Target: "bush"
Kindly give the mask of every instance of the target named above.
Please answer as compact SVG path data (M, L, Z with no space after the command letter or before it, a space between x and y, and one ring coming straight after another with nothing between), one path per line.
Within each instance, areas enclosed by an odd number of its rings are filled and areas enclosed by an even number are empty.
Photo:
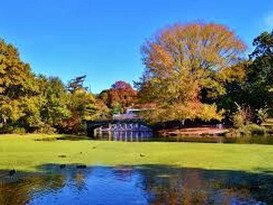
M56 133L56 129L47 124L42 125L44 126L39 127L39 129L35 132L39 133L48 134L52 134Z
M262 126L260 126L256 124L249 124L245 126L246 131L252 135L265 135L267 132L266 128Z
M234 128L239 129L237 128L242 128L244 126L245 122L245 117L243 113L241 112L236 112L232 117L232 121Z
M257 123L260 124L265 122L269 115L268 114L269 109L265 108L261 108L257 110L257 115L256 113L257 119Z
M24 134L26 133L26 129L22 127L7 125L5 125L1 127L0 130L0 134Z
M236 129L231 129L229 134L231 133L232 136L238 137L247 136L247 137L252 136L263 136L267 134L267 129L263 126L258 125L253 123L250 123L248 124Z
M14 129L13 127L12 133L15 134L25 134L26 133L26 129L22 127L15 127Z
M9 134L13 133L14 127L10 125L3 125L0 129L0 134Z
M241 106L236 103L235 103L237 107L237 111L232 115L232 120L231 118L234 128L238 129L241 128L242 128L250 122L252 121L253 117L253 113L250 107L248 106Z

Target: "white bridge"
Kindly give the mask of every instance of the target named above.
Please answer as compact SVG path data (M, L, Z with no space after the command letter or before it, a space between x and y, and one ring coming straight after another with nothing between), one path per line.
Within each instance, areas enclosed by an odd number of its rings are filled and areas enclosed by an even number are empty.
M111 132L137 132L139 133L142 132L148 133L146 132L153 132L153 131L152 127L147 124L139 115L140 109L127 109L126 113L124 114L115 115L114 114L113 119L106 120L88 121L86 122L87 128L86 128L88 136L93 137L102 135L102 133L108 133L110 136Z
M99 132L112 132L116 131L121 132L129 132L127 131L134 132L152 132L152 129L146 125L140 122L121 121L117 121L114 123L109 123L105 125L103 125L94 129L94 132L95 134Z

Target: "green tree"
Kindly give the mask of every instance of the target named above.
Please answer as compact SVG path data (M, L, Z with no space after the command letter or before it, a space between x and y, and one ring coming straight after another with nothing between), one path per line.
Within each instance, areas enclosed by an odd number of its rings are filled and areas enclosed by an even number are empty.
M230 119L231 120L234 113L238 111L238 105L242 106L244 105L248 105L247 100L248 92L247 94L246 86L247 76L246 74L248 69L252 62L248 61L243 61L233 66L233 68L228 70L232 70L232 73L235 74L233 77L227 79L230 79L222 82L225 86L225 94L218 97L216 101L217 106L220 108L225 110L225 118L226 122L230 123Z
M266 108L268 107L272 113L273 105L273 47L273 30L271 33L267 32L262 32L258 37L254 39L253 45L255 48L253 52L251 53L250 58L254 62L248 67L247 78L247 92L249 93L248 98L248 103L255 109Z
M47 77L40 75L38 78L40 90L40 100L43 102L41 107L40 110L41 117L44 124L57 129L60 129L63 120L67 119L71 116L71 112L68 108L69 100L69 95L63 82L57 77Z

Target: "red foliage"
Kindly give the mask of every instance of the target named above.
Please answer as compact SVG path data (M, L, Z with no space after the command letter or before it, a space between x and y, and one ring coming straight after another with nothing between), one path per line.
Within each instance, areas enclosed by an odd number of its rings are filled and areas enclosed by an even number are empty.
M111 87L111 89L103 91L100 95L99 98L103 100L105 104L109 107L112 107L116 105L120 105L122 109L124 109L128 107L134 106L136 102L137 98L137 91L132 88L130 84L123 81L116 81Z

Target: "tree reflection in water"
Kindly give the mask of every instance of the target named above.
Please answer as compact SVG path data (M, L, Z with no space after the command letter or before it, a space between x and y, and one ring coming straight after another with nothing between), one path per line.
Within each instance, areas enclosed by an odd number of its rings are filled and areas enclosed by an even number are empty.
M36 193L47 193L54 192L61 189L64 185L65 176L57 174L51 175L46 175L42 174L32 173L17 174L13 176L7 176L7 171L1 171L0 176L1 176L0 181L0 205L18 205L25 204L29 203Z
M150 141L153 136L153 132L149 131L115 131L111 132L106 132L96 133L96 135L94 136L96 139L114 141L123 141L127 142L144 141Z
M150 168L140 169L141 175L144 176L142 184L144 189L148 195L149 201L152 204L230 204L267 204L265 203L272 204L273 200L273 188L272 184L273 180L273 176L269 175L248 174L243 172L223 171L213 171L198 169L185 169L161 166L147 166Z
M66 204L70 203L75 204L243 204L273 204L273 177L271 173L262 173L258 174L235 171L195 169L155 165L127 166L105 167L88 167L85 169L79 169L74 165L68 165L64 168L60 168L60 165L49 164L40 167L42 173L18 173L14 176L6 176L7 171L1 171L0 198L0 204Z

